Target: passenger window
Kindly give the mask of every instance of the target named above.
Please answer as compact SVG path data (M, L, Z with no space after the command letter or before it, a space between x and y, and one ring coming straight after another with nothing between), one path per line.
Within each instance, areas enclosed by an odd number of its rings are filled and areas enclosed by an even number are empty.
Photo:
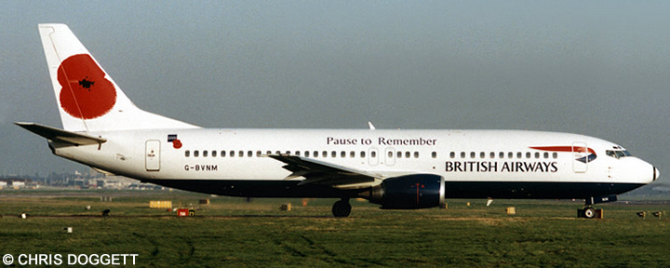
M336 158L337 154L337 152L335 151L331 151L331 156L332 158Z
M466 153L465 152L461 152L460 154L460 158L465 158L466 157Z
M397 154L397 158L402 158L402 152L398 151Z
M187 150L185 152L185 157L190 157L190 152L191 151Z
M328 154L327 155L327 151L323 151L322 154L323 157L326 158Z
M355 151L350 151L350 156L351 158L355 158Z
M207 157L208 156L208 152L209 151L205 150L203 152L203 157Z
M414 158L419 158L419 152L414 152Z
M305 157L309 157L310 156L310 152L309 151L305 151Z
M235 151L230 151L230 157L235 157Z
M538 152L535 153L535 158L538 159L540 158L540 153Z
M261 157L262 153L259 149L256 153L257 158L258 157Z
M557 159L558 155L557 151L556 153L555 151L552 155L553 158L556 159Z
M238 156L240 157L244 157L244 152L243 151L239 151Z
M313 155L315 158L319 156L319 152L318 151L314 151L313 154Z
M480 152L480 158L483 158L481 159L485 158L485 154L486 156L485 152Z
M301 156L300 151L295 151L295 155L298 156L300 156L300 154Z
M388 153L388 158L393 158L393 153L394 152L390 151Z
M217 151L216 150L212 150L211 156L214 157L218 156L217 155Z
M272 153L272 152L268 150L266 153L267 155L271 155Z
M196 150L194 152L194 157L198 157L199 156L199 152L200 151Z
M517 152L517 158L520 159L522 158L522 153L521 152Z
M470 154L470 158L474 158L473 159L476 157L476 153L475 152L471 152Z
M544 156L545 159L548 159L549 157L549 153L547 152L545 152L543 156Z
M495 152L490 152L490 157L491 159L495 159Z
M513 152L508 152L508 158L511 159L515 156L514 155Z
M410 158L411 154L408 150L405 154L405 158Z
M504 159L505 157L505 153L504 152L500 152L499 154L499 158Z
M530 152L526 152L526 158L529 159L531 158L531 153Z
M365 151L361 151L360 154L361 158L365 158L366 156L366 155Z
M455 158L455 152L450 152L450 158L453 158L451 159Z
M432 152L432 158L436 158L437 156L437 152Z
M376 151L372 151L371 153L371 157L374 158L376 158Z
M341 151L340 155L342 159L343 158L346 158L346 152L345 151Z
M220 156L223 157L227 156L226 155L226 151L224 150L223 150L220 152Z

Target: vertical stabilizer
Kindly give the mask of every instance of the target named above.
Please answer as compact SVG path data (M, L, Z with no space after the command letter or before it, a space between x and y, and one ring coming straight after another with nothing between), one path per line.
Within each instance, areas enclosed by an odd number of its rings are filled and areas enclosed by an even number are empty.
M64 129L70 131L102 131L144 129L177 128L196 128L196 126L144 111L136 107L81 43L67 26L63 24L39 24L39 30L48 66L51 79Z

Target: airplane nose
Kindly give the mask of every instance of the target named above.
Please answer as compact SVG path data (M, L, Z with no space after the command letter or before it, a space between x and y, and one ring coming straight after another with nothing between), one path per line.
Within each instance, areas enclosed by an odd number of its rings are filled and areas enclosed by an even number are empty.
M653 180L657 180L660 176L660 172L656 167L652 167L654 168L653 179Z

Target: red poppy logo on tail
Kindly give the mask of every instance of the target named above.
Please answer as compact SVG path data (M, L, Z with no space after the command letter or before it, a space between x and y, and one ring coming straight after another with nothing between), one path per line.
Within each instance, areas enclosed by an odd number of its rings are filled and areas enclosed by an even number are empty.
M58 80L62 88L59 95L61 107L69 114L74 117L82 119L93 119L106 114L113 108L116 102L116 91L112 83L105 78L105 74L88 54L79 54L69 57L63 61L58 69Z

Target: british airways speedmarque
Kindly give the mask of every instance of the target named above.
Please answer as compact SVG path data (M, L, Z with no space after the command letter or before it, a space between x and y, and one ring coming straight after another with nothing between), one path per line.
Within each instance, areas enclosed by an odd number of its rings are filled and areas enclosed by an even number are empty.
M313 129L207 129L144 111L136 107L75 36L65 24L40 24L39 29L50 75L62 122L62 129L31 123L16 124L47 139L50 148L55 155L110 173L170 187L211 194L247 197L314 197L341 198L333 206L332 213L337 217L347 217L351 211L349 199L362 197L387 209L412 209L436 207L443 203L445 198L586 199L582 215L594 218L594 203L615 201L617 195L650 183L659 177L659 171L648 163L634 156L618 144L592 137L575 134L531 131L489 130L376 130L370 123L370 129L359 130Z

